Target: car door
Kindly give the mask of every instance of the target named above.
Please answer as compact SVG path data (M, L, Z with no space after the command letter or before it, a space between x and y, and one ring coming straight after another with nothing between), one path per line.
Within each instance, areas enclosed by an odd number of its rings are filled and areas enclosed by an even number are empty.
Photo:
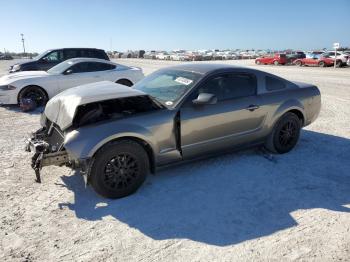
M53 67L54 66L64 61L64 57L63 52L62 50L55 50L53 51L52 51L47 54L38 61L38 70L41 70L46 71Z
M266 112L259 108L259 96L257 96L257 80L255 75L244 72L234 72L212 76L193 91L187 100L182 106L180 110L181 124L181 146L184 159L191 158L206 153L215 152L254 140L262 126L265 118ZM217 98L216 104L197 105L193 104L192 100L202 93L214 94Z
M98 71L99 69L95 62L81 62L73 65L69 68L60 76L60 80L58 82L60 91L66 90L66 89L77 86L90 83L101 81L100 79L100 75Z

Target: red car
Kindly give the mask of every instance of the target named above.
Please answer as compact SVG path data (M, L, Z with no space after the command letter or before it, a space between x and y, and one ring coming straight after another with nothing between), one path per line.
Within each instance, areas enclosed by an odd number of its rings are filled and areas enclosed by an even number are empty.
M301 66L305 65L310 66L318 66L322 67L333 66L334 64L334 59L328 57L318 56L313 56L315 57L311 57L300 59L298 59L293 62L296 65Z
M285 54L280 54L278 53L273 56L264 57L260 57L255 60L255 63L259 65L262 64L269 64L280 65L278 64L285 65L287 62L287 58Z

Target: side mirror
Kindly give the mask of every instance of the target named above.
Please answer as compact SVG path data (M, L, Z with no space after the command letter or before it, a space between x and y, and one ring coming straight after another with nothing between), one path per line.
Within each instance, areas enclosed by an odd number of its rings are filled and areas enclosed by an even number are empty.
M73 73L73 70L71 69L69 69L65 71L64 74L65 75L69 75Z
M217 103L217 98L214 94L204 93L200 93L197 98L197 99L192 100L192 103L196 105L214 104Z

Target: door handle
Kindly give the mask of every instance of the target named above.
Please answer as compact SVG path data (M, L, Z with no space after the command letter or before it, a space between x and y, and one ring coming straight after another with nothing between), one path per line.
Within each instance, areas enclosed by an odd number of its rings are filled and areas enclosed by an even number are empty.
M257 105L249 105L246 109L250 111L253 111L259 108L259 106Z

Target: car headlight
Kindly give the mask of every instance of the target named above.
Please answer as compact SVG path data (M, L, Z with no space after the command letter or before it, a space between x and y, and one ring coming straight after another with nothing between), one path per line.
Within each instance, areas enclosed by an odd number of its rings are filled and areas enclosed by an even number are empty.
M11 70L13 71L17 71L20 70L21 66L19 64L15 64L12 68Z
M0 88L0 90L7 91L8 90L12 90L16 89L16 87L11 85L1 85Z

